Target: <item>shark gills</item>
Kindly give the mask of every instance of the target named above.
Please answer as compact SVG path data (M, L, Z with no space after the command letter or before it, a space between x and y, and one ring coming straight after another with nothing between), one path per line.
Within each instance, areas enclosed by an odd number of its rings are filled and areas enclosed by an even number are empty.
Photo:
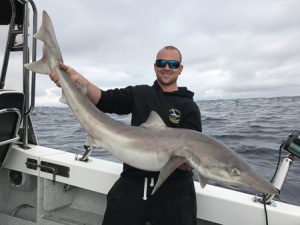
M34 37L44 42L43 53L43 57L39 61L24 65L29 70L43 74L50 74L52 70L57 73L59 77L58 81L61 87L65 100L74 113L75 116L88 135L88 145L98 146L106 149L122 161L134 167L149 171L160 171L160 175L152 193L155 193L162 184L177 167L186 162L190 164L198 173L201 186L204 187L209 179L213 180L219 183L231 186L243 186L251 188L258 192L274 194L278 194L278 190L240 157L228 147L210 136L192 130L184 129L167 128L163 121L157 113L152 110L147 121L138 127L130 126L114 120L109 117L97 109L88 98L84 92L85 87L81 87L74 83L66 73L59 68L59 62L63 61L61 53L55 35L53 26L49 16L44 10L42 24L39 30Z

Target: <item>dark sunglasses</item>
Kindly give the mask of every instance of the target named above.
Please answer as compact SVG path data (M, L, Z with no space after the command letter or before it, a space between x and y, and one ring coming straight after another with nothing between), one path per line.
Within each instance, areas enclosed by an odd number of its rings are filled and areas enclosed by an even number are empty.
M160 68L165 68L165 67L168 63L169 68L171 69L175 69L179 68L180 64L180 62L176 60L169 60L159 59L155 61L155 65Z

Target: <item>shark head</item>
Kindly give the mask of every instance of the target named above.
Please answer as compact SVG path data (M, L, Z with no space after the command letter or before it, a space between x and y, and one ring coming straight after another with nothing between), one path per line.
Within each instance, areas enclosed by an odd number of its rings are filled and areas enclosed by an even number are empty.
M223 168L215 170L215 176L219 175L218 179L226 185L233 187L243 186L254 190L261 193L278 194L278 190L269 182L258 172L245 161L241 159L238 155L233 154L232 158L228 161L224 160L223 164L221 165ZM222 171L221 174L217 171Z
M200 184L203 188L209 179L231 187L238 187L242 186L250 188L261 193L278 194L278 190L269 182L236 153L228 147L215 139L206 135L201 134L187 149L183 155L191 165L195 169L198 171ZM199 140L201 143L201 149L199 149Z

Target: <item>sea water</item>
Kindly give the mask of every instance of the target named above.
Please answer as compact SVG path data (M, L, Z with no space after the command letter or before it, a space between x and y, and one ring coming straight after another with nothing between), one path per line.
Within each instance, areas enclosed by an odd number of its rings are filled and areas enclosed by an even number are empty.
M300 96L296 97L286 97L266 98L223 100L212 100L198 101L197 103L201 111L202 119L203 132L212 136L230 147L255 168L267 179L270 180L275 171L279 155L279 148L281 144L294 129L300 131ZM74 117L72 111L67 107L36 107L32 115L33 124L37 135L39 144L43 146L59 149L78 154L83 154L86 135L84 131ZM282 189L279 200L300 206L300 159L295 158L287 179ZM119 162L116 158L106 151L102 149L95 149L92 156L117 162ZM120 116L113 114L109 116L128 124L130 123L130 115L124 115ZM281 158L286 156L287 152L283 149Z

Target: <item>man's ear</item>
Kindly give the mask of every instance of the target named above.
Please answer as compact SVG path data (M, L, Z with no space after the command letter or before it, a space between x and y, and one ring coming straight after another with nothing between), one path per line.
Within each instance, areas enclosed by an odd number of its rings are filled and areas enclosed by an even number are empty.
M179 76L181 74L183 69L183 65L181 63L180 68Z

